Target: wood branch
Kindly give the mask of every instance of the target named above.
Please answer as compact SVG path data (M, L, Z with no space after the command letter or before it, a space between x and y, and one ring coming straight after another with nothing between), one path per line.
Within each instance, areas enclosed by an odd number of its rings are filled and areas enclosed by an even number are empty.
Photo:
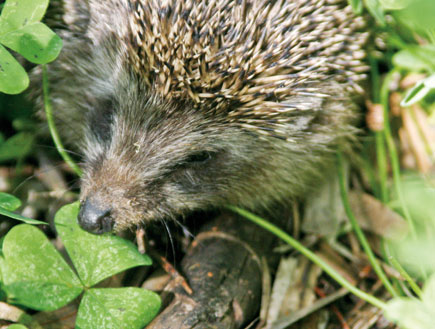
M190 296L175 279L171 280L165 289L166 294L173 297L172 301L152 323L146 327L149 329L175 328L179 329L202 328L220 328L224 329L239 328L253 320L257 315L260 308L262 287L262 256L272 261L271 252L276 241L275 237L247 220L230 213L224 213L206 225L192 243L189 250L182 261L180 271L193 291Z

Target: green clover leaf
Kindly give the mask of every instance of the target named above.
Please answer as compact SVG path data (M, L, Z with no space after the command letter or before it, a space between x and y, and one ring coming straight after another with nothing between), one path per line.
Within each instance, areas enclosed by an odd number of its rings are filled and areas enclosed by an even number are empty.
M56 214L55 219L56 228L79 275L84 285L88 287L92 286L106 278L130 268L143 265L151 265L151 260L147 255L143 255L138 252L136 246L131 242L110 234L97 236L89 233L80 228L77 221L77 217L79 209L79 203L77 202L70 205L65 206Z
M16 94L21 92L29 86L29 79L27 74L23 68L18 62L6 49L3 45L17 52L31 62L38 64L44 64L53 61L60 53L62 46L62 40L48 27L40 21L44 15L48 5L49 0L6 0L0 18L0 60L0 92L12 94Z
M24 224L13 227L6 236L3 242L3 250L4 260L2 263L2 277L5 290L8 296L14 303L21 304L36 310L54 310L65 305L80 294L83 289L80 281L58 252L43 233L37 228L33 226Z

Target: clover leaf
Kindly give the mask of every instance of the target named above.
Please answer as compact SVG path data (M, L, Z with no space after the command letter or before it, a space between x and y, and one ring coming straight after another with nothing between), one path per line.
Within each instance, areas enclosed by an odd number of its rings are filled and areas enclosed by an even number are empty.
M19 199L12 195L6 193L0 192L0 214L6 216L19 220L28 224L36 224L47 225L47 223L26 217L19 214L14 213L12 212L21 206L21 202Z
M85 294L80 305L76 323L76 327L83 329L106 328L123 328L127 329L134 328L142 328L154 318L160 307L160 298L155 293L139 288L132 287L122 288L90 289Z
M425 285L423 292L422 298L421 300L414 298L394 298L388 302L385 314L387 318L395 322L404 328L413 329L433 329L435 314L435 310L433 306L435 305L435 275L431 276Z
M31 133L25 132L21 132L14 135L3 142L0 142L0 161L5 161L15 159L19 159L23 157L28 154L31 150L34 141L34 137Z
M3 45L15 51L31 62L37 64L44 64L53 61L60 53L62 46L62 40L48 27L44 24L40 22L48 6L48 0L6 0L0 18L0 91L11 94L16 94L22 92L29 84L29 79L27 74L23 68L18 62L6 49Z
M140 254L134 244L117 236L108 234L104 235L93 235L81 229L77 222L77 217L79 209L79 204L75 203L66 206L59 210L55 218L56 228L79 275L84 285L90 287L108 277L132 267L151 264L151 259L146 255Z
M38 310L54 310L65 305L80 294L83 289L79 279L46 237L39 229L33 226L25 224L21 224L11 229L6 236L3 242L3 251L4 261L2 264L2 277L5 291L10 299L15 303L23 305Z
M21 206L21 201L17 198L14 196L7 193L1 192L0 193L0 207L6 209L4 210L13 211L15 210Z
M137 266L148 265L152 262L148 256L140 254L131 242L112 235L94 236L82 230L77 223L78 202L60 208L55 217L56 228L75 267L77 275L69 266L43 233L36 227L24 223L11 229L3 240L3 254L0 258L0 270L3 286L9 302L25 306L37 310L49 311L62 307L84 292L83 298L78 311L76 322L76 328L116 328L135 329L143 328L157 313L160 307L160 297L153 292L134 287L120 288L91 288L98 282L119 272ZM19 203L11 196L0 194L0 199L12 209Z

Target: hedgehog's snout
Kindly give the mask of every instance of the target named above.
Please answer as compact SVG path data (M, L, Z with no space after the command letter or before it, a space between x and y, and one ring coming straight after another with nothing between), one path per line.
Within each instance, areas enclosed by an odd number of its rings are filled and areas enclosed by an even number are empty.
M111 215L111 209L107 207L101 205L96 202L90 198L87 198L82 204L79 212L78 219L79 225L85 230L91 233L96 234L100 234L112 231L114 225L114 221Z

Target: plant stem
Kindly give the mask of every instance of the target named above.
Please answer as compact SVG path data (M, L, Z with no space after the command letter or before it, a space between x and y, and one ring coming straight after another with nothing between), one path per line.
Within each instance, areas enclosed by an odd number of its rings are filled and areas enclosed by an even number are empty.
M232 211L248 219L274 234L290 245L314 263L320 267L337 282L358 297L379 308L384 310L386 308L386 304L378 298L366 293L354 286L331 267L327 263L285 232L269 222L245 210L232 206L226 206Z
M392 136L389 118L389 87L396 71L393 69L388 73L383 82L381 88L381 104L383 105L384 113L384 134L387 146L389 152L392 169L394 185L396 192L402 211L403 215L409 226L413 239L417 240L417 234L414 221L411 216L408 208L405 202L401 186L401 176L399 160L395 144ZM421 266L420 270L423 278L427 279L427 273Z
M385 146L384 137L382 131L378 132L375 132L376 144L376 153L378 172L379 176L380 188L381 192L380 197L381 200L385 205L388 201L387 176L387 166Z
M72 159L66 151L63 145L55 125L54 121L52 108L50 99L49 88L49 83L47 73L46 65L42 65L43 94L44 104L47 121L51 135L57 150L64 160L74 171L78 176L82 176L82 171L76 163Z
M376 198L380 199L381 197L381 192L378 177L375 173L375 168L373 167L371 162L369 161L370 157L367 144L362 149L363 154L362 155L362 167L368 178L370 186Z
M387 176L388 178L387 169L387 155L385 149L385 143L383 133L382 131L378 131L373 133L375 134L376 156L378 172L378 176L380 185L380 195L379 197L383 203L387 203L388 201ZM380 102L380 77L377 60L371 56L369 56L370 69L371 83L372 88L371 89L373 102L376 104Z
M345 173L343 157L340 151L337 155L338 161L338 169L340 190L343 204L345 211L354 231L360 242L374 270L386 288L392 296L397 297L398 295L391 283L379 264L372 250L353 213L351 209L350 204L348 199L347 188L345 178Z
M390 262L394 268L396 268L399 272L404 278L407 281L411 288L417 296L421 299L422 295L422 292L420 288L417 284L405 270L397 260L396 258L391 255L388 256Z
M400 167L396 148L392 137L391 128L390 128L388 111L389 107L389 86L393 77L396 72L395 70L391 70L386 76L381 88L381 103L384 109L384 135L389 153L391 162L393 177L394 184L395 188L401 207L404 216L407 221L411 231L413 237L416 237L416 231L414 223L411 217L408 209L404 201L404 197L402 191L401 186Z

